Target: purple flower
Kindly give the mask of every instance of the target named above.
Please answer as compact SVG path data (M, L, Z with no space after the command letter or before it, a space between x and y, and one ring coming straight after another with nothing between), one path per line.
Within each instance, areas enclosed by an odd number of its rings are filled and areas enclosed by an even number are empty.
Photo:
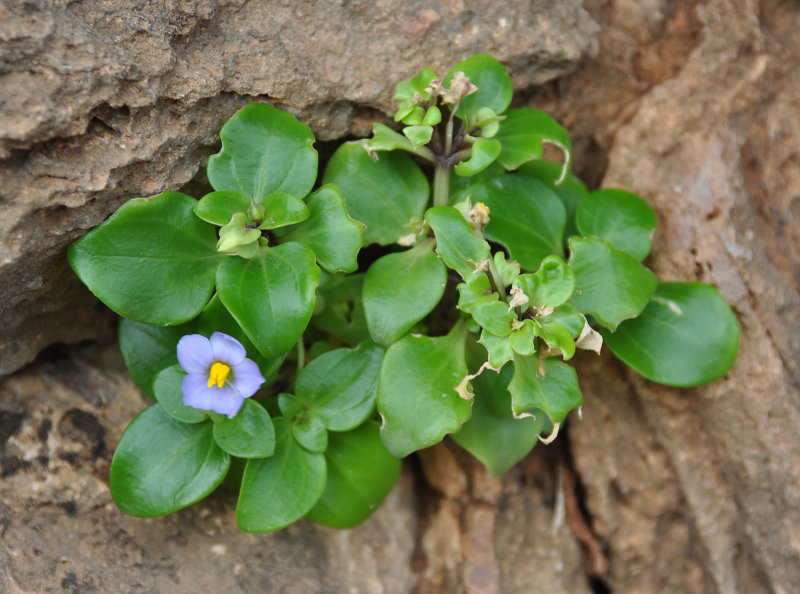
M186 335L181 338L177 346L177 358L182 368L187 373L182 382L183 402L188 406L203 410L209 410L233 418L239 411L245 398L251 397L265 381L256 363L246 357L246 350L240 342L227 334L216 332L209 339L199 334Z

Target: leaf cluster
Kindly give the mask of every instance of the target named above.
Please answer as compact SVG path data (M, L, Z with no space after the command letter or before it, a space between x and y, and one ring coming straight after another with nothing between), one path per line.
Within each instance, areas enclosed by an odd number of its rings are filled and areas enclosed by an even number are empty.
M740 330L731 310L713 287L697 283L661 283L643 263L650 251L657 216L644 199L620 189L589 190L571 171L571 140L566 130L546 113L529 107L509 109L514 88L503 65L481 53L453 67L443 78L428 68L396 87L398 129L376 123L371 139L342 144L329 160L317 188L318 160L312 131L288 113L261 103L243 108L221 128L222 150L208 161L208 177L214 191L198 199L174 191L131 201L69 249L70 264L90 290L122 317L119 343L134 382L156 401L133 420L120 439L111 468L111 492L120 509L135 516L159 516L192 504L223 484L239 492L236 517L243 531L275 531L303 518L343 529L366 519L397 482L401 458L450 436L497 475L511 467L541 441L549 442L582 397L575 369L569 363L578 348L599 351L604 344L636 371L654 381L677 386L694 386L722 377L735 361ZM233 419L184 405L175 347L181 335L223 332L240 340L268 381ZM547 143L563 152L561 163L543 160ZM369 257L358 258L362 248L372 245Z

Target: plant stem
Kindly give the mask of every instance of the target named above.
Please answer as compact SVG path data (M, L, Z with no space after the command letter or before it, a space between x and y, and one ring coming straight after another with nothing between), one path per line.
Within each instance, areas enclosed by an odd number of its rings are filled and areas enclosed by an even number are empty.
M450 168L449 164L438 162L437 163L434 174L433 193L433 206L447 206L449 202L449 174Z
M305 350L302 337L297 341L297 367L298 371L302 370L305 364Z

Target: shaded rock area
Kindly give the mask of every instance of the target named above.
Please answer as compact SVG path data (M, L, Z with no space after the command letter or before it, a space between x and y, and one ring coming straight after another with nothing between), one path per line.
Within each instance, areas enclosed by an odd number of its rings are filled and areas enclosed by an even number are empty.
M51 348L0 384L0 591L189 591L201 584L222 591L346 592L789 593L800 591L800 356L800 235L800 124L796 104L800 93L800 6L789 0L614 0L575 2L485 3L348 3L312 11L312 4L231 2L74 4L6 3L0 8L0 206L0 371L11 372L49 343L95 339L79 346ZM235 109L256 98L286 106L325 139L361 134L390 111L393 81L429 63L443 67L476 51L490 51L508 66L521 93L517 102L547 109L574 134L577 172L593 185L622 186L649 198L660 219L649 264L664 279L700 280L715 284L734 309L743 328L739 359L727 377L707 387L681 391L646 382L605 353L577 358L585 404L553 446L541 447L501 478L494 478L450 442L409 458L401 482L375 516L356 530L335 532L303 522L274 535L245 536L234 529L232 496L224 492L166 519L136 520L116 512L107 489L110 454L123 427L146 403L129 381L112 340L112 320L72 278L63 260L65 245L130 198L186 184L215 145L217 128Z

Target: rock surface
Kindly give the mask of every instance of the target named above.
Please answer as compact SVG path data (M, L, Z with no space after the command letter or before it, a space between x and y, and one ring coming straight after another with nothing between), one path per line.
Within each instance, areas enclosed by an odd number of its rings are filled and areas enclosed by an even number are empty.
M607 541L613 560L607 582L614 592L794 592L800 590L800 468L798 368L800 317L798 262L800 179L800 131L795 98L800 96L800 43L793 33L800 24L800 13L795 3L714 1L699 3L648 2L649 30L665 32L637 54L630 73L637 75L636 63L655 63L647 54L659 55L659 47L669 43L671 24L696 22L697 35L684 37L685 59L658 84L600 129L596 141L609 147L603 185L625 187L648 197L660 217L650 264L662 280L695 279L717 285L738 316L743 331L738 361L726 378L707 387L678 391L644 381L606 357L588 367L584 423L572 423L570 433L577 466L586 487L586 503L598 534ZM602 26L606 36L631 23L621 10ZM576 73L569 86L580 84L583 73Z
M408 75L433 56L443 66L476 51L491 51L510 67L523 102L551 111L574 135L578 172L593 185L622 186L648 197L660 217L650 264L663 279L697 279L715 284L736 312L743 329L739 359L727 377L707 387L677 391L642 380L608 355L582 355L577 362L586 404L553 445L540 448L498 480L448 442L409 459L401 483L378 514L354 531L334 532L303 523L278 534L254 537L234 531L232 499L223 494L164 520L135 520L116 513L106 487L109 455L124 425L145 403L126 378L117 350L104 341L55 351L0 383L0 591L189 590L198 583L233 592L261 589L295 592L607 592L790 593L800 591L800 444L800 338L800 128L795 101L800 94L800 11L794 2L742 0L585 0L586 15L576 3L535 2L514 8L479 2L405 3L399 13L388 3L343 3L348 25L300 4L219 3L81 5L31 2L0 6L0 77L0 112L2 136L0 250L0 370L11 371L49 342L96 337L110 325L63 265L63 247L129 197L181 186L195 174L225 117L254 98L286 105L325 139L363 133L390 110L391 84L377 83L388 70Z

